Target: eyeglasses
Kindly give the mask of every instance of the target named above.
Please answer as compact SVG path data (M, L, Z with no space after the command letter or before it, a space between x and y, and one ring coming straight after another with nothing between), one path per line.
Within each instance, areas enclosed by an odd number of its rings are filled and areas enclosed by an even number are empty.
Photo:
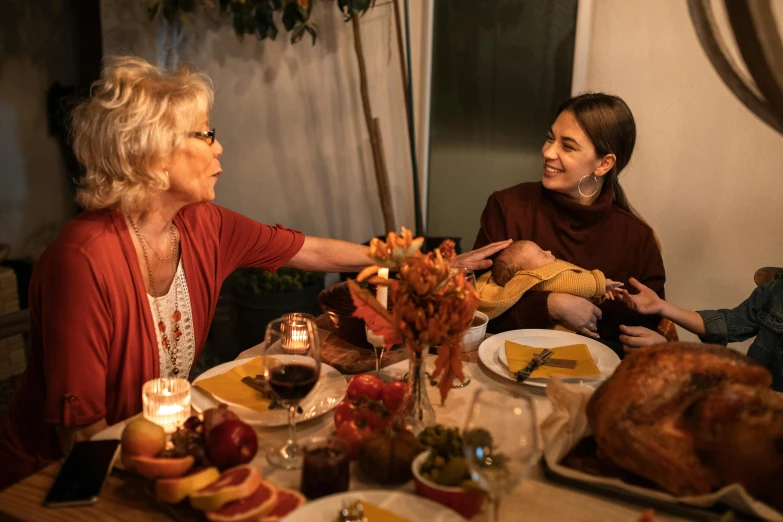
M215 128L210 129L212 130L206 131L198 131L189 132L188 135L192 137L198 137L209 140L210 145L214 143L215 139Z

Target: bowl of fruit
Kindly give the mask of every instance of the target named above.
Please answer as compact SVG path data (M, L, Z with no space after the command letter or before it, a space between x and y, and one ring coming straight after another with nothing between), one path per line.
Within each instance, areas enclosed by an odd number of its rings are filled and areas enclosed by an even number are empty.
M462 440L458 428L449 428L439 424L423 430L419 436L420 442L429 449L414 459L411 467L417 494L446 506L468 519L476 515L481 509L486 496L485 492L471 479L464 456Z
M142 417L131 420L124 428L121 438L121 451L123 468L147 484L145 488L159 503L171 505L169 511L189 520L194 510L203 512L206 519L215 522L232 522L240 520L279 520L303 504L306 500L299 492L280 488L265 480L252 461L256 456L258 445L256 432L224 405L204 411L203 417L192 416L170 436L161 427Z

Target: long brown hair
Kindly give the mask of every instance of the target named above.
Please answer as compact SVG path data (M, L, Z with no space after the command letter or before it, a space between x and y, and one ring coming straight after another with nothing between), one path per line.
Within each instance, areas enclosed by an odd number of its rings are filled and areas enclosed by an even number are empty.
M641 218L631 205L623 189L619 183L618 176L630 160L636 142L636 125L630 107L619 97L603 93L584 93L571 98L562 103L558 109L557 114L568 111L574 115L580 126L593 144L599 158L613 153L616 157L615 165L605 176L604 186L609 185L613 191L613 202L622 209L628 211Z

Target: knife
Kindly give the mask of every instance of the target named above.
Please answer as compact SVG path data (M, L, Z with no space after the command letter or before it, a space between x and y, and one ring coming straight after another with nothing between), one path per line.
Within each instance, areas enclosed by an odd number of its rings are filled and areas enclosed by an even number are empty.
M521 370L516 373L516 379L517 383L523 383L526 379L530 377L531 373L537 369L554 355L554 350L546 349L539 353L535 353L532 360Z
M245 376L240 380L244 383L262 393L266 396L270 395L269 394L269 390L255 379L249 376Z

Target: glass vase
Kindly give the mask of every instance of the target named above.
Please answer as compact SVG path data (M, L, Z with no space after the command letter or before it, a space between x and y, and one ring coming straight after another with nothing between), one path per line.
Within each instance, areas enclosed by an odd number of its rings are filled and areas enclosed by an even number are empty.
M436 422L435 411L428 394L429 378L426 372L426 361L428 357L428 348L424 347L421 353L411 349L408 383L410 392L406 401L404 409L404 426L416 435L426 427L433 426Z

